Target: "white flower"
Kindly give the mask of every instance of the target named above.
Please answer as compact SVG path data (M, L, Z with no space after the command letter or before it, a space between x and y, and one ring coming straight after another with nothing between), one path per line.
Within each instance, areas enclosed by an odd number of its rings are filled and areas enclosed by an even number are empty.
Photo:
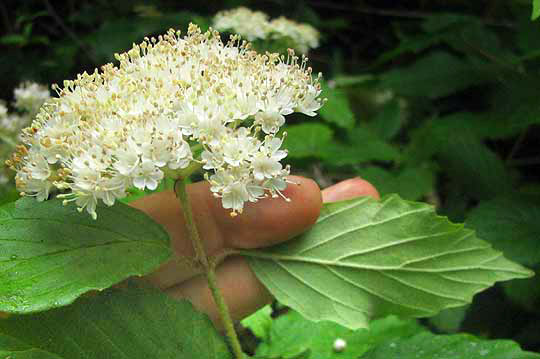
M53 87L59 96L44 103L31 126L22 132L23 145L9 163L17 172L17 187L26 193L44 200L54 188L66 193L59 194L67 202L75 201L81 211L85 209L95 219L99 200L110 207L132 187L155 190L166 175L175 179L184 174L183 169L199 166L211 173L206 175L211 184L211 190L234 215L241 213L246 202L255 202L270 195L286 198L281 191L286 188L289 169L279 162L288 154L280 148L283 140L277 135L287 116L296 110L311 115L321 106L318 78L313 79L304 57L300 59L292 51L286 59L277 54L259 55L235 37L227 44L223 43L218 33L213 31L203 33L195 25L191 25L185 37L172 30L158 39L147 39L127 52L116 56L120 63L118 67L108 64L90 74L84 73L72 81L65 81L65 88ZM189 146L198 146L196 152Z
M265 39L269 30L268 15L259 11L252 11L249 9L244 7L240 7L235 9L218 12L214 17L213 26L220 31L230 31L244 36L247 40L252 41L258 39Z
M44 102L50 98L50 94L48 89L46 86L31 82L25 82L20 85L14 91L15 102L14 105L17 109L27 111L33 114L37 112Z
M285 119L283 115L276 111L268 111L266 112L260 112L255 115L255 119L256 123L261 125L263 131L268 134L272 134L277 132L281 126L285 123Z
M248 201L250 196L245 184L241 182L235 182L225 187L223 191L222 198L223 207L226 209L232 209L234 213L238 212L241 213L243 209L245 201Z
M318 31L310 25L293 21L282 16L269 22L267 14L259 11L253 11L244 7L239 7L234 9L219 12L214 16L213 23L213 27L220 31L228 31L240 35L250 41L261 39L273 39L278 40L287 39L293 48L303 54L307 53L309 49L318 47L320 35Z
M142 160L136 168L135 168L133 176L133 185L139 189L143 190L147 188L151 190L155 190L160 182L164 176L163 172L150 160Z

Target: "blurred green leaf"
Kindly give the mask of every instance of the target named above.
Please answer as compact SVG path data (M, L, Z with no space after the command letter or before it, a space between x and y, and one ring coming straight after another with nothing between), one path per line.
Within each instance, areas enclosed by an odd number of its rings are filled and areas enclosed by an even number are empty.
M483 340L467 334L449 335L436 335L429 333L421 333L409 338L402 338L392 341L388 341L372 350L363 357L363 359L387 359L391 358L408 359L454 359L458 358L475 359L533 359L540 358L540 354L522 351L517 343L509 340Z
M349 101L345 91L335 87L329 87L327 83L321 81L322 89L321 97L327 98L327 102L322 107L319 112L321 117L326 121L334 124L342 128L349 129L353 127L355 122L355 117L349 105Z
M495 248L504 252L507 257L524 265L535 265L540 264L540 203L530 198L516 194L511 194L482 202L470 212L467 218L467 226L476 230L479 237L491 243Z
M509 281L501 284L505 294L515 303L516 303L530 312L539 313L540 311L540 267L538 267L534 277L526 279Z
M256 357L267 359L281 358L286 359L295 358L304 353L303 358L316 359L328 358L355 359L361 357L367 350L385 341L400 337L405 338L426 330L413 320L401 320L396 317L392 316L370 322L368 329L352 330L331 322L312 322L304 318L295 311L290 310L287 314L280 316L273 322L268 340L266 340L257 348ZM346 347L341 353L336 353L333 349L334 341L339 338L345 340Z
M103 60L110 61L114 59L114 53L126 51L130 48L132 43L137 43L142 41L144 37L162 33L171 28L179 29L184 31L189 23L196 14L186 11L171 13L155 17L146 17L114 18L108 19L102 23L98 30L86 36L85 39L92 47L97 55Z
M30 346L14 338L5 335L0 332L0 357L8 359L62 359L56 355Z
M326 125L318 123L303 123L305 124L291 125L286 127L287 136L284 141L283 147L289 151L288 158L294 158L319 157L325 156L327 148L332 142L333 131Z
M25 36L18 34L12 34L8 35L5 35L1 37L0 38L0 43L4 45L14 45L23 46L27 43L27 39Z
M405 158L409 165L414 166L429 160L435 155L439 158L441 169L457 183L461 184L463 190L473 198L480 199L487 199L499 194L513 190L514 180L507 170L501 158L481 141L475 131L482 132L485 127L480 121L475 122L474 115L467 113L458 113L444 118L427 121L419 128L411 132L411 141L405 152Z
M399 194L402 198L410 200L418 200L434 189L435 177L433 171L428 168L420 167L409 167L399 171L389 171L382 168L373 166L362 169L358 171L359 175L373 184L378 190L381 195L395 193Z
M451 308L443 310L435 316L430 318L429 319L430 324L436 327L440 331L447 333L454 333L458 331L461 325L465 318L469 306L463 306L461 307Z
M348 131L349 141L346 143L333 141L325 145L321 150L320 156L326 164L336 166L354 165L372 161L395 161L400 158L400 154L397 149L379 137L376 133L366 126L360 126Z
M531 16L531 20L536 20L539 16L540 18L540 0L532 0L532 7L533 7Z
M404 120L403 112L398 99L393 99L383 105L379 112L374 119L369 122L369 127L383 139L388 141L398 134L403 124Z
M431 99L435 99L447 96L463 90L471 86L480 84L486 82L485 75L479 72L476 67L465 60L459 58L446 52L436 51L421 58L408 66L391 70L381 75L380 87L391 89L400 95L416 97L423 97Z

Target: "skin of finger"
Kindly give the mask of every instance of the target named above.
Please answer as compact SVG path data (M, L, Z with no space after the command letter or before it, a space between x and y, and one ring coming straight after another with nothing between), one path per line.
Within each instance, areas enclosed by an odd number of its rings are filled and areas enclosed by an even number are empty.
M226 259L217 269L217 282L223 296L227 304L232 318L236 320L246 317L258 309L271 302L272 296L256 277L244 258L234 256ZM175 287L167 289L165 292L175 298L184 298L189 300L199 311L206 312L219 330L223 328L216 306L204 276L198 276L187 281Z
M244 258L238 257L233 257L228 259L217 268L218 285L222 292L234 320L242 319L267 304L271 302L271 295L257 278ZM168 290L167 293L177 298L188 298L200 310L208 314L218 328L222 328L218 312L207 285L206 280L203 276L199 276ZM355 178L341 182L324 190L323 191L323 198L329 198L333 201L345 200L361 196L371 196L378 200L379 195L375 188L368 182L359 178Z
M287 202L281 198L270 198L247 204L243 213L235 217L230 217L230 211L222 208L221 200L212 196L207 182L200 182L187 186L196 224L209 256L214 256L229 248L257 248L272 245L287 240L301 233L314 224L319 215L322 204L321 191L314 181L303 177L289 176L291 180L299 185L290 185L282 193L292 201ZM147 196L130 204L145 212L164 227L170 236L174 252L181 256L190 258L194 257L193 247L188 237L179 200L171 190ZM185 261L171 260L147 277L151 283L161 288L167 288L192 277L201 271L188 265Z
M367 196L373 197L375 199L380 199L380 195L373 185L367 181L358 177L340 182L323 190L322 195L324 202L332 202Z

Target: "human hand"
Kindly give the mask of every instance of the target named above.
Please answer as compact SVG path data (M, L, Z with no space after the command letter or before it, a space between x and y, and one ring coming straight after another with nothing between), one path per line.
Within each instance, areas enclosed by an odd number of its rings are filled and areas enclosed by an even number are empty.
M207 182L198 182L187 187L197 227L209 257L217 256L232 248L250 249L270 246L290 239L308 229L318 218L322 203L343 200L361 196L370 196L379 199L379 194L371 184L364 180L357 178L344 181L321 191L315 182L307 178L291 176L290 179L300 185L289 185L284 193L292 202L285 202L281 199L267 199L247 205L243 213L233 218L229 214L212 195ZM243 318L270 302L272 298L270 294L258 280L244 258L237 256L226 257L216 270L219 285L234 321ZM173 297L189 299L199 310L207 313L215 324L220 327L219 316L206 280L199 272L175 260L171 260L146 278L154 285L160 288ZM173 248L179 256L191 258L195 257L193 248L184 225L184 218L179 201L171 190L147 196L130 204L145 212L168 231Z

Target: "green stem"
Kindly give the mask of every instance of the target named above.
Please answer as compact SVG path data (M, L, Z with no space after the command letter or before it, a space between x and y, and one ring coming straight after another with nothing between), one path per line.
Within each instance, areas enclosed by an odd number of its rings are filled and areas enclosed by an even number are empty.
M188 233L194 247L196 255L196 260L198 260L204 268L208 284L219 312L220 317L225 329L225 332L228 338L231 349L236 359L243 359L244 357L238 337L235 331L233 322L223 296L218 288L215 267L208 258L202 242L199 235L193 216L193 214L186 188L186 177L179 179L176 189L177 196L181 203Z

